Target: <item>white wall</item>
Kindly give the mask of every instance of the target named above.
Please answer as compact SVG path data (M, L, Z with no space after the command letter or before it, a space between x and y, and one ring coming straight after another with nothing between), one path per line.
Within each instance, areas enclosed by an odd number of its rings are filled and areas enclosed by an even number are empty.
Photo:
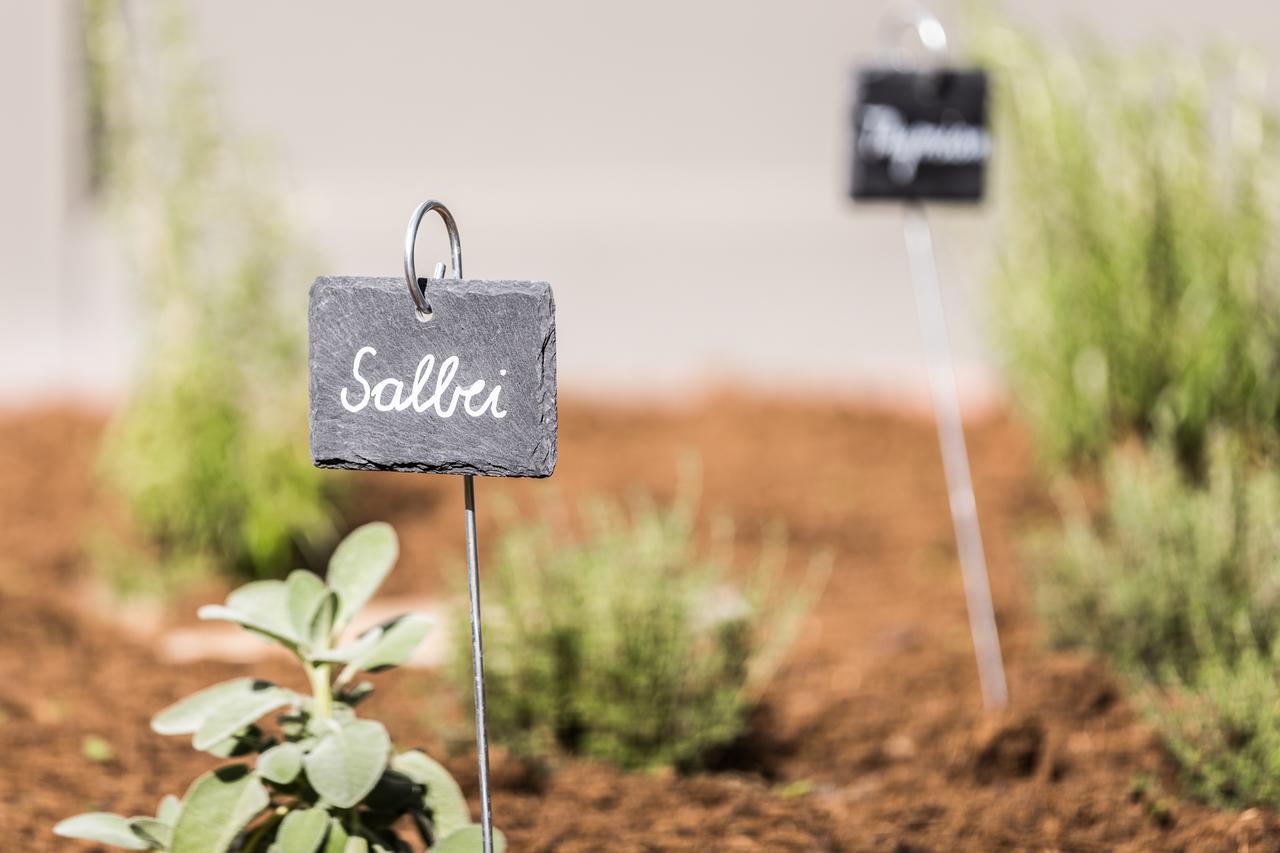
M405 218L419 200L432 195L449 203L460 223L469 277L545 277L557 288L561 383L571 389L662 394L716 381L916 394L925 385L897 210L850 207L845 198L849 73L858 60L874 55L882 2L760 2L661 0L632 4L578 0L514 3L312 0L221 0L195 5L199 36L223 89L227 111L240 129L270 141L279 154L279 176L299 223L337 273L396 274ZM26 398L48 387L108 393L122 382L132 350L128 306L118 283L103 283L92 318L76 297L94 276L93 217L66 203L67 95L73 70L64 38L70 4L0 0L0 89L19 117L0 139L0 246L8 261L0 289L0 399ZM1050 29L1072 19L1129 43L1157 35L1194 45L1215 34L1243 42L1280 62L1280 8L1273 0L1053 1L1019 4L1014 16ZM993 371L980 331L980 286L991 248L990 213L951 209L936 216L936 235L958 357L971 396L989 386ZM433 219L420 247L420 267L445 254L444 239ZM958 40L964 35L953 16L944 16Z
M64 8L58 3L25 3L18 0L1 0L0 11L0 101L4 111L4 129L0 137L0 300L1 378L8 393L31 395L47 390L46 384L61 373L58 328L65 311L61 242L66 232L68 198L65 162L68 119L62 97L70 70L63 63Z

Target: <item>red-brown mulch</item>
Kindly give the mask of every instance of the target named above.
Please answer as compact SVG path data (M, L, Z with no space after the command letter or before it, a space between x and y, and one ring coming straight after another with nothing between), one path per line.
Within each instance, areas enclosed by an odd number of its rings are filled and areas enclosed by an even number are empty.
M705 508L730 512L747 547L775 520L786 523L794 553L829 551L834 571L788 666L772 685L750 738L726 755L719 769L697 775L629 774L573 760L545 778L496 753L496 818L517 851L795 850L1280 850L1280 825L1269 811L1224 812L1182 799L1168 760L1105 666L1081 657L1047 652L1039 642L1015 545L1020 528L1049 511L1024 434L1004 415L970 424L973 465L1010 679L1011 707L995 715L981 710L933 425L928 419L859 406L718 396L668 408L566 403L561 412L560 469L551 482L480 482L481 543L491 541L497 524L484 509L505 497L527 510L553 491L564 496L674 492L678 461L690 450L701 459ZM180 792L207 763L182 740L161 738L146 727L154 710L202 686L246 671L230 664L166 665L83 602L94 569L84 555L83 538L103 499L93 491L91 471L102 417L72 410L47 409L0 416L0 828L7 849L33 851L81 849L48 833L56 819L87 809L147 812L165 792ZM461 485L448 477L358 475L352 521L383 517L400 530L403 554L389 593L440 594L461 563ZM384 676L367 712L385 719L398 742L444 752L441 708L458 708L450 687L439 676L401 671ZM114 756L98 763L80 758L86 736L105 738ZM472 755L448 759L465 788L476 793ZM253 672L296 684L290 668L272 661Z

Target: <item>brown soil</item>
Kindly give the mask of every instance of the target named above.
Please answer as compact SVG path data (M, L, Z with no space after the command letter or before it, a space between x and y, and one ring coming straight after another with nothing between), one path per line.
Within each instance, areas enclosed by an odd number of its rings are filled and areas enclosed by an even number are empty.
M830 550L836 561L830 584L804 630L790 665L772 685L751 736L724 757L723 769L694 776L631 774L571 761L550 777L536 777L500 753L495 756L496 817L517 851L1161 849L1198 850L1280 850L1280 823L1268 811L1221 812L1179 798L1175 777L1158 743L1126 702L1117 681L1096 661L1046 652L1039 644L1013 546L1021 526L1048 510L1023 433L1003 416L971 424L971 449L1011 687L1011 708L990 716L981 709L933 428L930 420L859 407L716 397L688 407L663 409L569 404L562 407L560 468L552 482L481 482L482 546L498 526L484 511L503 495L525 510L550 493L673 493L677 461L690 449L701 456L705 507L730 512L748 544L776 519L786 522L795 551ZM83 535L97 504L89 474L102 419L73 411L43 411L0 417L0 832L10 850L74 849L48 833L56 819L90 808L142 813L165 792L180 791L206 764L183 740L160 738L146 728L150 713L188 692L244 670L232 665L166 666L82 601L92 570L82 552ZM438 593L460 566L461 486L451 478L361 474L356 519L386 518L403 537L403 557L390 593ZM387 674L368 710L386 720L398 742L443 751L438 697L452 695L438 677L414 672ZM94 763L80 757L86 736L105 738L114 756ZM471 755L449 759L465 789L476 790ZM254 672L293 683L289 668L270 662ZM1138 792L1135 780L1145 774L1159 781Z

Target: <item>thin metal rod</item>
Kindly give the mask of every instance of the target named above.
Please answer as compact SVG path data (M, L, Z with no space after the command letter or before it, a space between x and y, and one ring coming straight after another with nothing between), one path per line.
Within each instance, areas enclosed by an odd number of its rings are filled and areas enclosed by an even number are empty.
M488 744L486 719L482 632L474 487L473 475L464 475L464 495L468 566L474 695L481 804L481 821L484 853L493 853L493 837L490 792Z
M928 221L920 203L910 203L904 211L904 235L917 305L921 332L928 362L930 384L951 512L961 567L968 614L984 704L989 709L1002 708L1007 702L1007 687L969 464L943 302Z

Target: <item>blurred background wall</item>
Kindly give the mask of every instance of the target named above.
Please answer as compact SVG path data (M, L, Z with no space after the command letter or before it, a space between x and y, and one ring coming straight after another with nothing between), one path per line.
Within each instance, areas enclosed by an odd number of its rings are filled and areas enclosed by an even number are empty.
M876 53L879 21L890 5L882 2L739 3L726 0L621 4L568 0L528 3L386 1L373 4L222 0L192 5L200 44L234 127L264 144L300 232L320 248L326 272L396 276L404 223L415 203L429 196L445 200L459 220L469 278L545 278L557 288L561 386L575 392L663 397L717 384L923 399L925 381L896 207L854 208L846 199L850 72ZM11 404L76 395L107 403L122 389L139 349L128 282L86 174L77 3L0 0L0 90L7 120L0 141L0 402ZM1280 17L1273 0L1037 0L1004 7L1014 19L1050 33L1078 26L1128 45L1156 38L1195 47L1212 31L1259 51L1270 66L1280 64ZM964 394L971 404L998 393L995 366L982 338L982 280L992 261L993 210L934 210L935 233ZM433 219L419 243L419 268L447 255L443 231ZM964 49L963 6L938 4L954 43Z

